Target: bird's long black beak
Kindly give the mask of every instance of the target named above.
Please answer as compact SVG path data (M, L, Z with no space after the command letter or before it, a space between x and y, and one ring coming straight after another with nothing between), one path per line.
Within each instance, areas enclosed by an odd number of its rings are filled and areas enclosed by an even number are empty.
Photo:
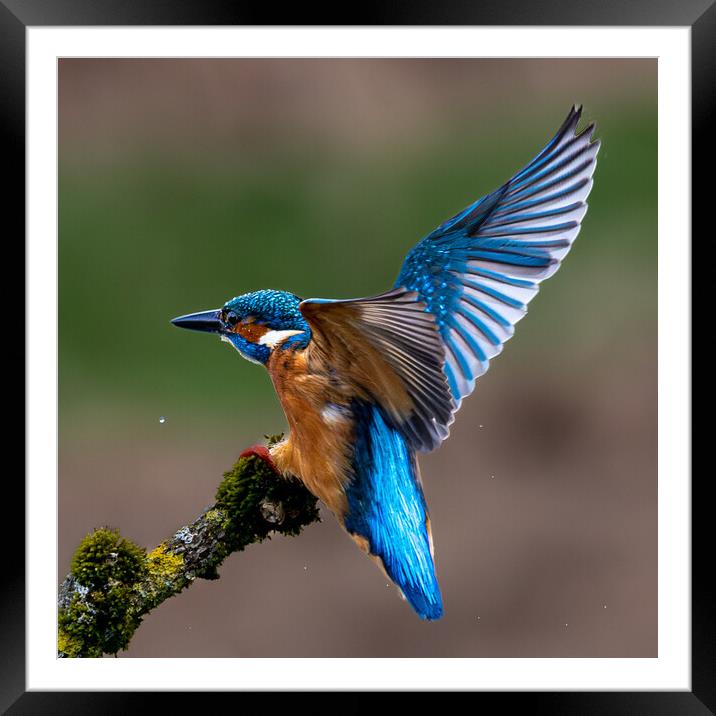
M184 315L173 319L171 323L177 327L193 330L212 333L220 333L224 327L220 317L221 310L213 310Z

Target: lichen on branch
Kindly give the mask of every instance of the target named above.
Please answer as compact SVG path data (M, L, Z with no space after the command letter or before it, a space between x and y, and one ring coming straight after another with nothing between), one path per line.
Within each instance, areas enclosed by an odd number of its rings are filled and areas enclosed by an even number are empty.
M97 529L82 540L72 559L70 573L60 587L58 599L58 657L99 657L126 649L134 633L147 613L167 599L179 593L197 578L217 579L219 566L229 554L266 539L274 532L286 535L298 535L304 527L319 520L317 500L298 480L280 477L259 457L251 455L239 459L230 471L226 472L216 494L215 504L204 510L192 523L181 528L168 539L149 552L120 535L119 531L105 527Z

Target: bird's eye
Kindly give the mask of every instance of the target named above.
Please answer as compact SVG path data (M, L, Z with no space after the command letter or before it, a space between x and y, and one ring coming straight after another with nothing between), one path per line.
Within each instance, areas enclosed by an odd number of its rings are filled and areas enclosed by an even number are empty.
M224 320L228 325L233 326L239 321L239 316L235 312L231 311L227 311L225 314Z

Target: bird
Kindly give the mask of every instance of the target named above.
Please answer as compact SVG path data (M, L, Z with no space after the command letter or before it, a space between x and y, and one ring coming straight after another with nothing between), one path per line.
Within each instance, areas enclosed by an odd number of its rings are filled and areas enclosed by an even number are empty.
M594 138L594 122L577 132L583 108L574 104L557 132L530 162L494 191L478 199L425 236L407 254L392 289L375 295L350 299L301 298L291 292L271 289L249 292L226 301L221 308L179 316L171 321L175 326L218 335L248 360L266 367L286 417L289 433L270 448L258 444L241 454L262 457L279 475L296 477L331 511L347 534L375 561L422 620L433 621L443 617L443 601L436 573L432 528L417 458L418 454L435 450L446 439L458 409L510 337L544 280L553 275L571 248L586 213L600 141Z

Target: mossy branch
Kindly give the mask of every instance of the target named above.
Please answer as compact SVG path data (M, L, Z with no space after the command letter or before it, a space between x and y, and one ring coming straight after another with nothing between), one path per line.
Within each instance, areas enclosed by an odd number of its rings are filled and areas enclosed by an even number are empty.
M214 505L206 509L190 524L181 528L171 537L149 552L121 536L117 530L99 528L84 538L73 556L70 573L60 587L58 599L58 657L98 657L125 649L145 615L167 599L179 593L197 578L215 579L219 577L217 569L228 555L269 537L272 532L296 536L306 526L320 519L316 499L299 481L280 477L255 455L240 458L224 478L217 491Z

